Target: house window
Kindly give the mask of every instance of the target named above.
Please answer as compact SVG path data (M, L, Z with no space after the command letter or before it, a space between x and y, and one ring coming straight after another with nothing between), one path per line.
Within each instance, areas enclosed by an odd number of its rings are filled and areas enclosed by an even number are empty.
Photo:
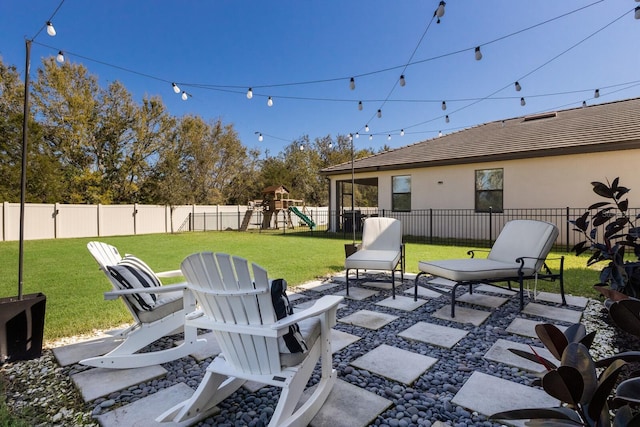
M489 212L490 210L494 212L503 212L503 169L485 169L485 170L475 170L475 208L476 212Z
M392 179L392 211L411 211L411 176L394 176Z

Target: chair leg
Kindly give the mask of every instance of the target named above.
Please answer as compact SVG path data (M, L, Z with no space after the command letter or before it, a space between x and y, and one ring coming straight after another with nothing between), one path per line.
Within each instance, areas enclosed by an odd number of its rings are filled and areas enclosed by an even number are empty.
M349 270L351 269L346 269L346 295L348 298L349 294Z
M564 263L564 257L561 257L560 262L559 278L561 295L562 301L562 305L565 306L567 305L564 289L563 271Z
M395 299L395 270L392 270L392 299Z
M458 282L453 286L451 294L451 318L455 318L455 311L456 295L456 291L458 286L462 284Z
M420 277L421 276L425 274L424 272L419 272L416 276L416 277L414 281L414 301L417 301L418 291L418 281Z

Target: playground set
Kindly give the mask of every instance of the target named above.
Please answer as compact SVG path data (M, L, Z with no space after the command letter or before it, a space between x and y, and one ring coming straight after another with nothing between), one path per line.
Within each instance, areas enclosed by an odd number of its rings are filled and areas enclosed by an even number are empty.
M269 186L262 191L263 198L260 200L249 201L249 208L246 212L240 230L246 231L255 212L262 212L262 221L258 224L262 230L273 228L278 229L278 215L282 213L287 222L287 226L293 228L293 223L291 215L293 213L312 230L315 228L316 224L306 213L304 200L294 199L289 198L289 191L283 186Z

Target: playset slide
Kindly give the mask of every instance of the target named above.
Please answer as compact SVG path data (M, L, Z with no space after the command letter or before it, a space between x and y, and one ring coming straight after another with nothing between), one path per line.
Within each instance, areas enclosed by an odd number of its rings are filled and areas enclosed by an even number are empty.
M297 207L291 205L288 209L296 215L309 226L312 231L316 224L308 217L300 211Z

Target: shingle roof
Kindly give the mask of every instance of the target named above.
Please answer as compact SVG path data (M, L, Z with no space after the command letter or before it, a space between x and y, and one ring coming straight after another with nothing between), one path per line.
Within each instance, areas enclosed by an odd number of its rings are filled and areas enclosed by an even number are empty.
M450 134L356 160L353 168L360 172L375 170L388 170L449 165L491 161L528 158L640 148L640 97L614 102L515 118L487 123ZM323 168L320 173L327 175L343 173L351 170L351 162Z

